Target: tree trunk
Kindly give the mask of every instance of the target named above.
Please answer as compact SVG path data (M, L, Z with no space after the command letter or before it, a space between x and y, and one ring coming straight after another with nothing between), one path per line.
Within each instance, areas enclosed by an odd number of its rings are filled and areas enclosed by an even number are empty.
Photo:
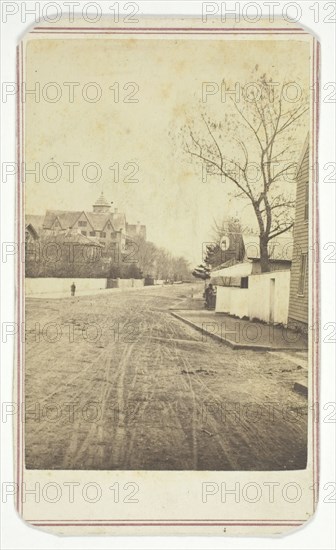
M260 237L260 259L261 271L262 273L271 271L270 270L269 260L268 249L268 239L264 238L266 237L262 235Z

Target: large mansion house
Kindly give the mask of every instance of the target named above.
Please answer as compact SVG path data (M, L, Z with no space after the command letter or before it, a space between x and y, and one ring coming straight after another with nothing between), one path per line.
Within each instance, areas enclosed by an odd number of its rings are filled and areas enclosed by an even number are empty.
M139 224L128 224L124 213L120 213L116 207L111 212L111 205L105 198L102 192L97 201L94 203L92 211L77 211L47 210L45 216L26 215L26 241L35 240L39 239L43 235L51 236L72 235L78 237L84 242L105 247L112 247L119 246L120 250L124 250L127 241L131 241L139 238L146 239L146 226Z

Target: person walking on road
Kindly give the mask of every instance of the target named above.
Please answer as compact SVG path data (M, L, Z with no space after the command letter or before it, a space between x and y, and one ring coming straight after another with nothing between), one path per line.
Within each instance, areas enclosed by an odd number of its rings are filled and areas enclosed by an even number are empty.
M75 296L76 286L74 282L73 282L71 286L71 296Z

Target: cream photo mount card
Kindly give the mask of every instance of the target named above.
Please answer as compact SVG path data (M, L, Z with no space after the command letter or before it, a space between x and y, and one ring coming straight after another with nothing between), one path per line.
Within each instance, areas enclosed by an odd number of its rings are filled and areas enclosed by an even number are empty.
M25 522L36 528L62 535L101 534L271 535L288 533L304 525L314 513L318 498L318 458L319 277L316 256L318 233L317 166L319 79L319 43L310 31L282 19L253 23L185 18L144 18L130 25L117 24L107 17L94 24L81 19L38 24L24 36L17 49L17 241L22 244L17 264L17 321L22 328L16 342L15 385L15 466L17 511Z

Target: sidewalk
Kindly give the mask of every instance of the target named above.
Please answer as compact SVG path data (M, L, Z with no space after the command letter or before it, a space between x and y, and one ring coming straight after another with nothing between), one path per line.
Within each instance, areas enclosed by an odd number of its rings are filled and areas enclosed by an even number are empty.
M202 333L202 340L207 341L209 337L219 340L233 349L238 349L262 351L306 351L308 348L308 341L307 336L293 331L284 327L270 325L260 322L242 320L226 314L221 314L205 310L184 310L175 308L170 312L173 316L188 324Z

